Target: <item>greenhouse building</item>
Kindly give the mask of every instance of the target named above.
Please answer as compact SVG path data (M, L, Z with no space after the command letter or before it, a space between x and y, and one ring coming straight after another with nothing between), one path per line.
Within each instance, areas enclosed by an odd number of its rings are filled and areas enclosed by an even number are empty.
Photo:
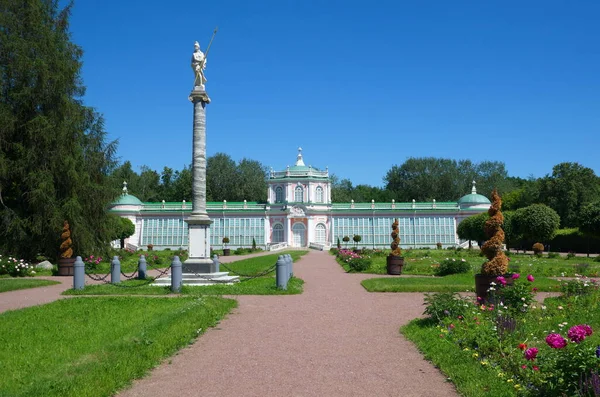
M395 217L399 219L402 248L435 247L439 242L444 247L455 247L462 243L456 233L457 225L468 216L486 211L490 205L489 199L477 193L474 182L471 193L460 198L455 202L397 202L331 203L331 183L328 170L322 171L305 165L300 148L295 165L280 171L271 170L268 176L268 198L266 203L248 202L207 202L207 211L211 221L210 245L219 250L223 245L223 238L228 237L230 248L257 246L266 250L288 246L326 249L349 236L351 243L354 236L360 236L359 247L380 248L389 248L391 225ZM191 213L191 203L181 202L143 202L128 193L124 182L123 194L112 206L110 211L131 220L135 226L135 234L126 240L127 246L135 249L152 244L155 249L188 247L188 228L186 220Z

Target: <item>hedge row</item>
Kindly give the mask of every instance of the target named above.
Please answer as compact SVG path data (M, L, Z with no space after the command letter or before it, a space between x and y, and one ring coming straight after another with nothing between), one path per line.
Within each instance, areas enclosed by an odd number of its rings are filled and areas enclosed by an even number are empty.
M569 229L559 229L553 239L548 242L543 242L546 247L546 251L561 252L596 253L600 253L600 238L585 235L576 228L571 228ZM510 244L510 248L531 250L533 245L536 241L524 241L518 241Z

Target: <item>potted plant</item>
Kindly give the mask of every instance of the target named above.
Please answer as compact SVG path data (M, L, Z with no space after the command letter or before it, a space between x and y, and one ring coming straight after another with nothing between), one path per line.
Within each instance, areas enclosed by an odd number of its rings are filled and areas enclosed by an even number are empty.
M353 240L355 244L354 252L359 253L362 251L358 248L358 244L361 240L362 239L360 235L355 235L353 236Z
M486 301L488 297L488 291L492 282L497 282L499 276L503 276L507 283L512 284L513 279L507 274L509 258L504 254L503 247L505 236L502 226L504 219L501 210L502 201L495 188L492 193L492 203L488 211L489 218L485 223L484 230L489 239L483 245L481 250L488 260L484 262L481 269L481 273L475 275L475 288L477 297L479 301Z
M337 249L340 250L341 250L342 246L341 248L341 243L339 237L337 239Z
M62 241L60 247L60 253L58 263L58 276L74 276L74 267L75 258L72 258L73 254L70 228L69 224L67 220L64 220L62 232L60 237Z
M229 256L230 254L230 250L227 245L230 241L231 240L227 237L223 237L222 241L223 245L223 255L225 256Z
M392 251L387 257L386 260L387 273L391 275L400 275L402 272L402 268L404 263L404 259L401 255L399 225L398 218L395 219L392 225L392 231L391 236L393 240L390 247L391 247Z

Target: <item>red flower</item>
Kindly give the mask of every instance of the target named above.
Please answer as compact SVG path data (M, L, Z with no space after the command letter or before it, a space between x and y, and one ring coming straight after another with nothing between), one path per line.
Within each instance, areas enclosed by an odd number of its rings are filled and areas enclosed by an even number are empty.
M518 347L521 350L525 350L527 347L528 346L524 343L520 343Z

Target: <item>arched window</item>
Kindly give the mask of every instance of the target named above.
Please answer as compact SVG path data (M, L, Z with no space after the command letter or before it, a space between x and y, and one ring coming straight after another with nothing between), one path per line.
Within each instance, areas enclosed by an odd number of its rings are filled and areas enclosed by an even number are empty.
M322 203L324 202L323 197L323 189L321 186L317 186L316 189L316 202L318 203Z
M325 244L326 242L326 228L324 224L320 223L316 225L315 230L315 242L321 244Z
M303 202L303 189L301 186L297 186L295 189L294 201L297 202Z
M284 201L283 194L283 189L281 186L277 186L275 190L275 202L277 203L281 203Z
M273 230L272 243L277 243L284 242L284 229L282 224L276 224L273 226Z

